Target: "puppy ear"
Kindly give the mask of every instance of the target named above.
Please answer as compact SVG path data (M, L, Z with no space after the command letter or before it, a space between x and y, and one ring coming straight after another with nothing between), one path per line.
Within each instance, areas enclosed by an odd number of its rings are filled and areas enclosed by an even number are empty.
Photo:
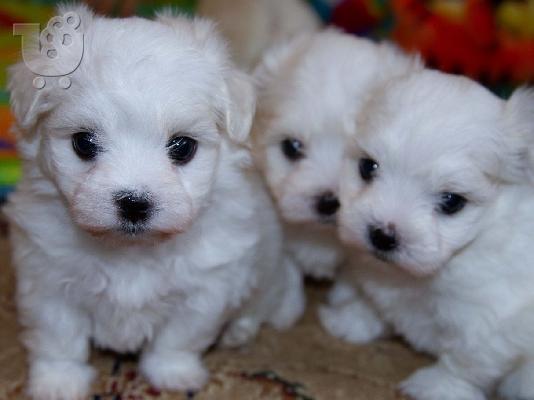
M289 63L294 56L298 56L299 50L304 48L305 44L310 41L314 34L312 33L306 33L296 36L288 41L275 45L266 51L261 60L256 67L253 73L254 80L257 88L260 91L265 88L269 87L271 82L276 78L280 71L286 63Z
M526 174L530 180L534 183L534 88L522 87L515 91L506 103L505 108L505 115L507 134L510 152L512 153L514 162L508 164L513 170L507 172L514 177L524 178Z
M534 144L534 88L525 86L523 86L515 90L509 99L506 104L506 116L508 121L511 125L512 129L530 139Z
M279 96L278 91L279 83L291 65L297 62L306 49L315 34L307 32L297 36L285 42L278 43L267 50L253 72L254 83L258 102L252 135L257 138L262 137L261 132L265 131L265 126L273 117L273 113L277 106Z
M50 89L45 87L41 89L36 89L33 84L33 81L36 76L28 69L28 67L22 62L8 68L8 89L10 93L10 99L11 109L16 121L18 128L18 132L23 135L27 135L32 132L37 122L41 116L52 108L49 93Z
M256 106L256 98L253 86L248 76L242 72L236 70L230 71L225 83L224 92L225 96L223 121L224 119L225 130L233 142L242 144L246 142L249 137Z
M33 81L37 77L24 62L21 62L8 68L8 89L10 93L10 101L12 112L16 120L18 128L17 132L23 135L27 135L32 132L36 124L41 116L52 109L53 105L51 99L52 85L45 82L45 86L40 89L36 88ZM57 7L57 15L62 16L68 13L75 12L79 17L82 31L90 25L93 19L93 13L86 5L70 5L64 4ZM31 61L39 63L42 56L40 49L39 37L28 37L26 36L22 39L26 41L25 46L32 50L28 52ZM28 61L27 57L24 61Z

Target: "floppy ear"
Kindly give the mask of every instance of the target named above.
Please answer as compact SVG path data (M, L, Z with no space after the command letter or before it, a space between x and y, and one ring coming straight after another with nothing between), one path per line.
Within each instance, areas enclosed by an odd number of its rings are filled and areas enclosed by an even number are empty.
M8 70L8 89L10 93L10 99L11 109L16 121L20 135L27 135L31 133L40 117L52 108L49 98L49 88L36 89L33 84L33 81L36 76L28 69L28 67L22 62L12 66Z
M515 164L515 175L525 180L525 175L534 183L534 88L524 87L517 88L506 103L505 108L506 127L510 145L509 148L516 161L510 164L513 169Z
M269 86L272 81L276 78L283 66L290 62L294 57L298 57L299 49L304 49L307 42L309 42L314 35L314 33L304 33L294 37L288 41L276 44L267 50L253 72L254 82L258 90L261 91Z
M254 85L258 103L258 107L256 111L252 135L255 136L257 131L260 135L264 130L264 126L272 117L273 109L278 103L277 85L275 83L281 79L280 77L284 75L289 66L296 62L300 57L313 37L315 33L304 33L284 42L278 43L267 50L253 72Z
M229 71L229 75L225 81L224 93L225 95L223 121L224 119L225 130L233 142L242 144L246 142L249 137L256 107L256 99L255 92L249 77L244 73L237 70Z
M35 87L40 85L34 85L34 79L38 77L23 61L8 68L8 89L10 93L10 101L12 112L17 122L19 133L24 135L29 133L34 129L37 122L41 116L52 108L51 97L50 95L56 85L52 82L46 82L43 77L38 78L45 84L41 89ZM90 24L93 18L93 14L87 6L83 5L62 5L57 8L57 16L50 20L49 24L55 19L60 18L68 12L75 12L80 18L80 23L82 30ZM41 54L39 37L29 37L25 36L23 39L27 47L31 49L29 53L34 66L38 66L44 56ZM28 61L27 57L24 61Z
M506 104L506 115L508 120L511 125L512 129L528 138L534 144L534 88L525 86L523 86L515 90L509 99Z

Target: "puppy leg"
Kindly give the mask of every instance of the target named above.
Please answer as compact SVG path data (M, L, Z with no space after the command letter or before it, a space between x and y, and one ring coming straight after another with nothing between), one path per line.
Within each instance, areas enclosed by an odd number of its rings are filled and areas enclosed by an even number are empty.
M144 349L140 362L140 369L150 383L159 389L180 391L199 390L207 381L210 375L203 365L201 359L201 353L215 341L220 331L226 315L226 302L221 298L214 298L212 292L203 297L189 298L186 305L178 310L173 317L158 333L153 341Z
M275 328L279 330L287 329L293 325L302 315L305 309L306 301L303 284L303 277L299 269L288 255L283 262L284 268L283 273L278 274L279 278L282 275L282 279L278 278L278 284L284 286L284 292L272 300L278 299L278 303L276 307L269 317L268 322Z
M261 289L254 292L239 312L237 316L230 322L224 331L219 343L222 347L231 348L242 346L253 340L260 328L263 321L265 321L272 306L267 300L266 294Z
M222 347L229 348L233 348L242 346L250 342L255 337L261 326L261 322L254 314L245 313L231 322L225 330L221 338L219 343Z
M334 336L352 343L359 344L367 343L380 337L385 336L388 332L387 326L369 303L352 288L343 282L337 282L329 297L329 304L319 307L319 318L323 328L333 336Z
M347 303L355 299L357 295L355 288L352 285L341 279L337 279L332 289L328 292L327 299L327 303L331 306L339 306L345 303Z
M32 326L24 332L24 342L29 352L29 362L28 395L35 400L81 400L86 398L95 375L94 370L87 363L89 347L90 320L78 311L58 302L51 303L41 302L34 306L31 310L23 306L23 322Z
M486 398L483 391L479 388L452 373L446 368L439 363L433 366L421 369L416 372L407 379L401 383L400 388L401 392L406 395L415 400L485 400Z
M192 351L181 351L173 349L164 350L160 349L143 353L140 366L142 372L152 385L159 389L184 392L189 391L196 391L202 388L208 380L209 374L202 363L200 353Z
M221 345L225 347L235 347L243 345L254 338L263 322L267 322L277 329L286 329L293 325L302 314L305 307L305 298L301 274L298 269L288 257L283 262L284 269L276 270L271 279L260 282L260 288L250 299L237 318L232 321L225 331L221 339Z
M472 348L459 350L455 356L448 354L441 356L438 362L431 366L418 370L407 379L400 384L400 391L414 400L486 400L485 390L489 391L500 377L505 373L514 358L513 354L504 354L498 350L493 353L491 341L481 340L480 344L485 344L484 348Z
M498 391L501 398L508 400L534 400L534 358L523 362L507 376L505 378L499 386Z

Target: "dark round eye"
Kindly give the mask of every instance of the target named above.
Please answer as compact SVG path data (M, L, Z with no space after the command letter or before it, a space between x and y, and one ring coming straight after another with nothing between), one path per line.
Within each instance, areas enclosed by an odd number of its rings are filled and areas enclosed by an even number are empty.
M195 139L185 136L175 136L168 141L167 148L168 154L175 164L182 165L186 164L191 161L195 154L197 149L197 142Z
M75 152L81 159L86 161L94 159L97 155L100 150L96 140L95 134L90 132L78 132L72 135L72 145Z
M439 211L444 214L451 215L456 213L462 210L465 206L467 202L466 198L458 194L449 192L441 193L441 197L439 205Z
M304 146L302 142L296 139L292 138L288 138L281 142L281 147L282 151L287 158L292 161L298 160L304 157Z
M359 163L359 169L361 177L365 182L369 182L374 178L379 167L378 163L374 160L369 158L362 158Z

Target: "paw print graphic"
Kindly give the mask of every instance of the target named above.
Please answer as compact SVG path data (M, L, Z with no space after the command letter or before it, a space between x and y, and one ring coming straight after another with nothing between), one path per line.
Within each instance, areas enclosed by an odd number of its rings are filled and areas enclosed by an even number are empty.
M22 57L27 67L38 76L34 79L33 84L35 88L40 89L46 85L46 77L59 77L58 82L59 86L66 89L71 85L70 79L67 75L75 71L80 64L83 57L84 47L83 34L81 28L81 20L78 14L69 11L62 16L55 16L49 20L45 29L39 35L39 24L14 24L14 35L22 35Z

